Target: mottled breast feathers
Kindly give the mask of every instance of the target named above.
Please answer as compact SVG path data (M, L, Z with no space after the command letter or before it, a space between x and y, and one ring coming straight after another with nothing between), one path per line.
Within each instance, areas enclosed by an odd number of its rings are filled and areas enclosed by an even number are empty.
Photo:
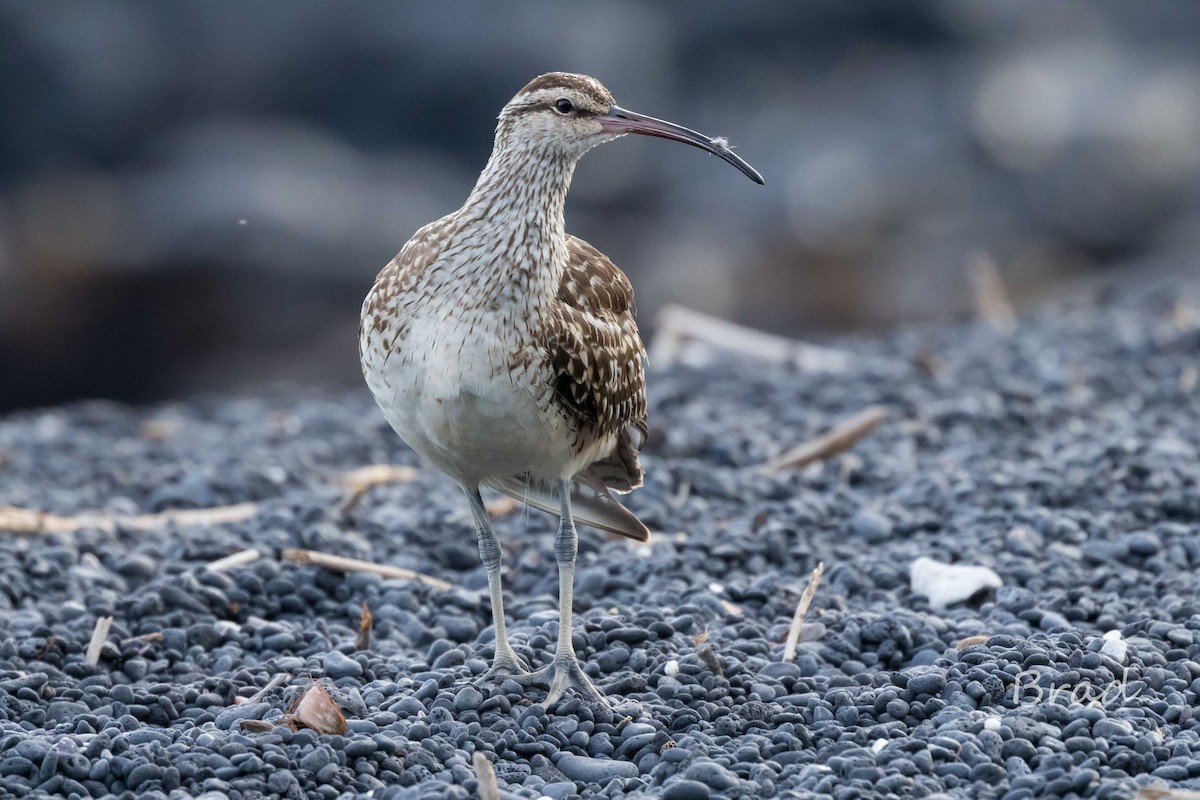
M568 262L560 287L548 341L550 362L556 376L554 389L561 406L575 418L582 431L598 438L615 434L619 437L611 455L592 466L596 476L611 488L623 492L641 485L642 472L636 455L646 434L645 351L633 315L633 290L630 281L606 256L584 241L568 235Z
M567 417L576 435L575 446L582 450L601 440L614 442L579 478L621 492L637 488L643 480L638 452L646 436L645 351L633 315L633 289L629 280L607 257L586 242L567 235L567 261L554 301L550 303L540 329L533 334L552 393L551 404ZM404 352L409 311L417 304L428 304L423 288L442 269L447 241L447 220L441 220L420 230L380 274L363 307L360 331L360 353L365 367ZM461 293L457 293L454 302L461 306Z
M376 341L383 351L390 354L397 340L402 339L406 328L405 304L417 283L428 269L434 265L441 253L447 234L447 217L428 224L416 232L400 251L377 276L374 286L365 299L360 317L359 336L360 358L368 358L371 341Z

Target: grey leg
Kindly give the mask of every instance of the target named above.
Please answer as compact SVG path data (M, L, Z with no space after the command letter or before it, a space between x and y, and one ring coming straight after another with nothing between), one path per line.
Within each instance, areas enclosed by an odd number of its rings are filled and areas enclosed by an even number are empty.
M508 640L503 607L501 580L501 549L493 530L490 519L477 487L464 487L471 507L476 529L481 558L487 573L491 606L495 630L495 651L492 667L483 678L488 679L501 675L528 674L528 668L513 651Z
M570 482L561 480L558 487L561 501L561 521L555 541L555 553L559 571L560 617L557 646L553 662L546 667L518 680L524 683L548 682L549 688L545 704L548 706L560 699L569 688L575 688L585 699L608 705L607 701L583 671L577 659L572 642L572 624L573 584L578 543L578 538L573 519L570 501Z

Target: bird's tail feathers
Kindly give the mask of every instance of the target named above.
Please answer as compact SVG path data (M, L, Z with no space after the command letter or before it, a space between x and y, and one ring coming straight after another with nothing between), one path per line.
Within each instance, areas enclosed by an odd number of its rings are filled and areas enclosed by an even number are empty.
M574 520L578 523L643 542L649 541L650 531L636 516L615 499L604 483L585 470L572 481L571 501ZM532 507L556 515L560 512L561 505L554 489L538 484L521 475L487 481L489 485L501 492Z

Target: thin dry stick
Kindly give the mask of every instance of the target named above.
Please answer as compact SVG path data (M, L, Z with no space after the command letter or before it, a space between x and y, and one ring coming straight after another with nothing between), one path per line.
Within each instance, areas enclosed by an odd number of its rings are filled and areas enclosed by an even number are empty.
M91 665L97 665L103 646L106 641L113 622L113 617L109 616L105 616L97 619L85 657L85 663Z
M824 568L824 563L820 561L811 574L808 584L799 600L785 644L782 660L789 663L794 659L796 646L799 639L801 627L809 607L822 579Z
M827 433L802 443L762 466L765 471L778 471L790 468L798 468L817 461L825 460L849 449L870 432L887 416L887 410L884 406L872 406L837 424Z
M499 790L494 770L487 758L481 751L476 751L473 755L472 760L477 780L479 784L479 792L480 800L499 800Z
M140 642L148 643L153 642L158 642L164 639L162 632L156 631L128 638L121 641L122 646Z
M213 525L239 521L253 517L258 511L255 503L242 503L233 505L200 509L187 509L132 516L115 515L105 512L85 512L77 515L65 516L7 506L0 507L0 531L8 531L23 535L33 535L45 533L72 533L80 529L89 527L112 531L119 525L131 529L144 530L170 526Z
M42 511L9 506L0 506L0 530L22 535L35 535L47 533L72 533L83 528L96 528L112 532L119 526L130 529L145 530L171 526L193 526L214 525L236 522L251 518L257 514L257 504L248 502L230 505L196 509L181 509L141 515L118 515L103 511L88 511L73 515L58 515ZM348 491L348 498L343 504L343 511L353 505L367 489L376 485L413 480L417 473L414 468L402 465L372 465L344 473L337 479ZM236 561L216 567L226 569L254 560L244 555L248 561Z
M984 321L997 330L1010 333L1015 327L1017 317L1010 302L1008 293L995 260L986 253L979 252L973 254L967 261L966 268L971 285L977 314Z
M719 599L720 604L727 614L735 616L741 616L743 613L743 608L740 606L726 599Z
M346 490L347 494L340 507L341 512L345 513L352 509L369 489L378 485L412 481L417 475L417 471L413 467L402 465L377 464L359 468L343 473L338 481Z
M487 504L486 509L491 519L496 519L508 515L517 509L519 502L514 498L506 496L502 496Z
M339 481L344 487L351 491L368 488L377 485L389 483L406 482L413 480L417 475L417 469L406 465L376 464L350 470L340 475Z
M1140 787L1134 797L1137 800L1200 800L1200 791L1196 791L1183 789L1151 787Z
M966 637L955 643L956 650L960 651L968 647L985 643L987 641L992 637L990 635L982 634L983 635L978 635Z
M1196 307L1184 300L1178 300L1173 308L1172 315L1172 319L1175 326L1179 331L1187 332L1195 329L1200 326L1200 313L1198 313Z
M263 555L258 549L251 548L240 551L208 563L205 567L209 572L217 572L245 565L257 560Z
M451 590L453 585L437 578L404 568L374 563L306 549L285 549L280 556L284 560L299 564L313 565L340 572L358 572L375 574L385 578L393 578L417 581L441 590Z
M1181 371L1179 383L1181 390L1185 393L1190 393L1197 385L1200 380L1200 371L1194 365L1188 364Z
M292 678L291 674L286 673L278 673L264 686L253 695L244 701L246 703L256 703L261 701L268 693L282 685Z
M699 341L714 347L768 361L793 364L802 369L838 373L846 371L852 357L844 352L817 346L750 328L676 305L667 305L660 310L656 320L656 332L651 342L649 361L656 367L665 367L677 359L684 343L690 340Z

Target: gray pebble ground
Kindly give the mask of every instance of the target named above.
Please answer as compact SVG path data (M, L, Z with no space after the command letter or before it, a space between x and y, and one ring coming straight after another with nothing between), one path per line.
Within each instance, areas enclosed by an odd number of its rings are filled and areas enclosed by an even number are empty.
M415 463L361 392L337 396L278 395L252 400L202 399L144 410L94 403L14 415L0 422L0 503L67 514L96 508L128 513L256 501L261 512L249 521L213 527L0 537L0 794L11 796L468 798L477 796L473 752L491 759L504 797L662 797L672 800L748 797L1128 797L1141 784L1200 788L1200 385L1200 333L1162 297L1130 306L1047 313L1022 322L1013 336L965 324L837 343L866 359L844 375L807 374L739 359L653 374L647 486L628 502L659 535L648 549L582 532L575 642L588 672L618 705L614 713L570 699L549 710L511 684L475 685L491 656L492 631L465 502L447 479L425 470L412 482L373 488L343 515L335 473L374 462ZM515 512L501 519L510 623L518 652L537 665L551 657L557 616L551 518ZM453 591L266 560L215 575L202 565L246 547L303 547L414 568L454 583ZM874 402L889 407L891 416L852 452L798 472L764 475L755 465ZM992 567L1005 584L996 592L938 611L909 588L908 565L919 556ZM296 693L315 679L328 685L350 720L347 735L240 730L243 718L278 719ZM794 663L781 663L782 645L800 592L818 560L827 567ZM84 650L98 615L116 617L98 666L84 664ZM354 636L363 602L376 620L370 649L357 650ZM237 705L281 672L293 677L257 702ZM1108 692L1090 704L1072 702L1080 686Z

